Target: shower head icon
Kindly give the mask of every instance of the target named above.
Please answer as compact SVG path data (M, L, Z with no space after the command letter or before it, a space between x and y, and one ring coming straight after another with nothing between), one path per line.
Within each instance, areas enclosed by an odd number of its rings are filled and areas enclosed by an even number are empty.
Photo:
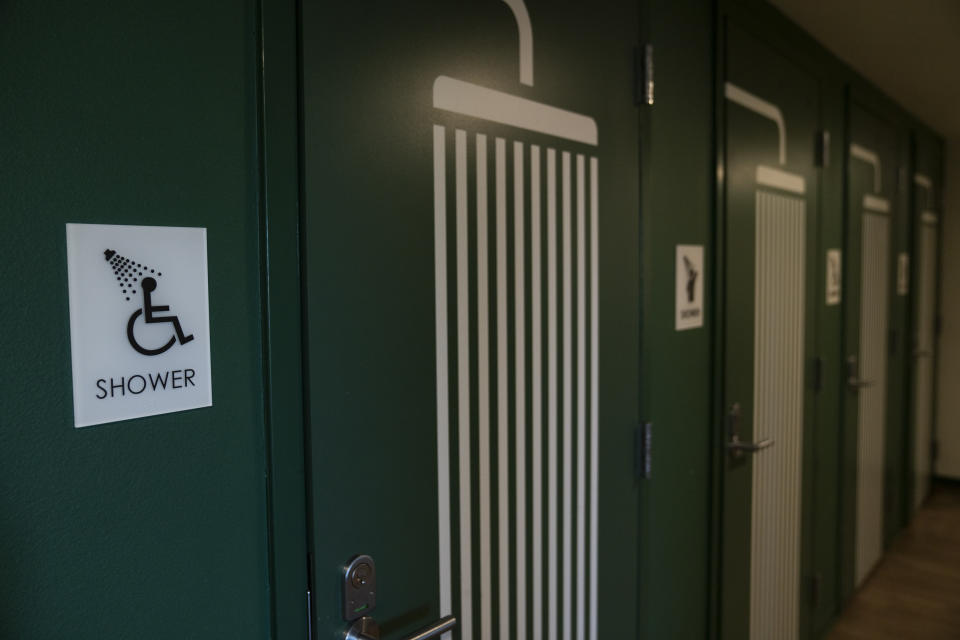
M114 281L124 297L128 302L142 288L140 284L144 279L161 277L162 273L154 266L137 261L132 258L120 254L114 249L106 248L103 253L104 258L112 270Z

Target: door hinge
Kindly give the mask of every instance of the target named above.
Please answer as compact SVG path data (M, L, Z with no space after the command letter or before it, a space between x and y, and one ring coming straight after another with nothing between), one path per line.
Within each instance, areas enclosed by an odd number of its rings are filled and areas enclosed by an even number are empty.
M822 576L819 572L810 576L810 599L811 607L815 608L819 605L820 599L822 580Z
M654 103L654 69L653 44L647 44L642 47L635 47L635 71L634 88L635 104L639 106L646 105L651 107Z
M889 351L888 353L892 356L896 355L898 347L898 331L895 329L890 329L889 332L889 346L888 344Z
M652 432L653 424L650 422L645 422L635 430L635 475L637 479L649 479L652 474Z
M822 389L823 365L823 361L821 357L817 356L813 359L812 368L812 384L814 392L820 392Z
M934 331L936 336L939 337L942 331L942 316L939 314L937 314L934 321Z
M820 130L817 135L816 165L825 168L830 166L830 131L826 130Z

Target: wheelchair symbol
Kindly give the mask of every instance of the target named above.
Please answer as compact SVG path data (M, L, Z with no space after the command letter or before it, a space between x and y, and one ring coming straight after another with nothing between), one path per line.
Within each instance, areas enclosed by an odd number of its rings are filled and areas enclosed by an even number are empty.
M142 280L141 285L144 301L143 308L135 311L128 320L127 327L127 337L132 347L141 354L148 356L160 355L170 349L178 340L181 346L195 339L193 335L184 335L178 316L154 316L155 312L169 311L170 307L166 305L153 305L151 301L151 294L158 287L155 278L147 277ZM138 343L134 332L135 322L142 315L146 324L167 323L173 323L174 333L164 345L156 348L147 348Z

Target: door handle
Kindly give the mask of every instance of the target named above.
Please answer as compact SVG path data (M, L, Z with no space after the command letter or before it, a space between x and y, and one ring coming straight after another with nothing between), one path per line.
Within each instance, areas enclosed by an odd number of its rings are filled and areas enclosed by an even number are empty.
M356 620L345 635L345 640L381 640L380 630L374 619L368 616ZM404 638L403 640L427 640L438 637L444 633L453 629L457 623L455 616L447 616L431 624Z
M426 640L437 637L446 632L453 629L457 623L455 616L447 616L407 637L403 640Z
M847 371L848 373L847 384L849 388L856 390L873 386L876 383L872 380L863 379L859 377L858 364L858 360L855 354L847 357Z
M343 636L344 640L381 640L381 635L379 626L370 614L376 605L377 581L375 560L369 555L357 555L352 558L344 568L343 577L343 618L352 624ZM456 626L457 620L453 615L444 617L437 621L404 638L403 640L428 640L438 637Z
M727 443L727 448L732 452L734 456L742 455L744 453L754 453L770 447L774 445L775 441L769 438L755 443L742 442L738 440L733 440Z
M770 447L774 445L774 440L769 438L755 443L741 441L739 435L739 424L741 413L741 408L739 402L734 402L727 414L729 438L726 444L726 448L732 458L737 459L748 453L752 454Z

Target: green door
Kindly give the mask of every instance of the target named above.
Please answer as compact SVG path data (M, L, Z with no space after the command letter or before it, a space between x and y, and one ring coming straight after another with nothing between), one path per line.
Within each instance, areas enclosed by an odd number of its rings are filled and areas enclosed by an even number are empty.
M421 3L304 3L302 10L303 233L314 638L336 637L349 627L345 619L369 613L390 640L451 614L457 618L456 638L636 637L638 499L633 470L633 432L639 421L639 127L631 80L639 17L632 2L599 8L583 2L450 1ZM376 608L356 600L347 612L342 602L344 565L357 554L370 554L375 564Z
M816 247L817 182L812 143L817 126L818 90L813 79L773 49L729 22L726 29L725 126L725 189L723 237L723 328L724 476L721 540L721 637L728 639L797 638L800 632L801 606L804 451L812 415L812 391L806 381L807 364L812 360L814 306L811 292L815 290L812 250Z
M905 511L909 515L923 503L929 491L933 464L934 385L936 366L936 328L938 255L940 222L940 178L941 174L939 146L929 134L917 133L914 145L915 169L912 188L912 223L915 266L913 273L913 315L911 353L912 392L908 449L911 453L908 463L907 497Z
M847 157L847 231L845 252L845 316L846 390L844 407L844 514L841 520L844 532L842 543L845 550L841 576L841 591L846 598L866 577L883 553L887 471L888 371L890 364L891 331L890 310L895 291L897 260L893 246L894 216L897 188L897 131L887 122L855 102L850 102L850 124Z

